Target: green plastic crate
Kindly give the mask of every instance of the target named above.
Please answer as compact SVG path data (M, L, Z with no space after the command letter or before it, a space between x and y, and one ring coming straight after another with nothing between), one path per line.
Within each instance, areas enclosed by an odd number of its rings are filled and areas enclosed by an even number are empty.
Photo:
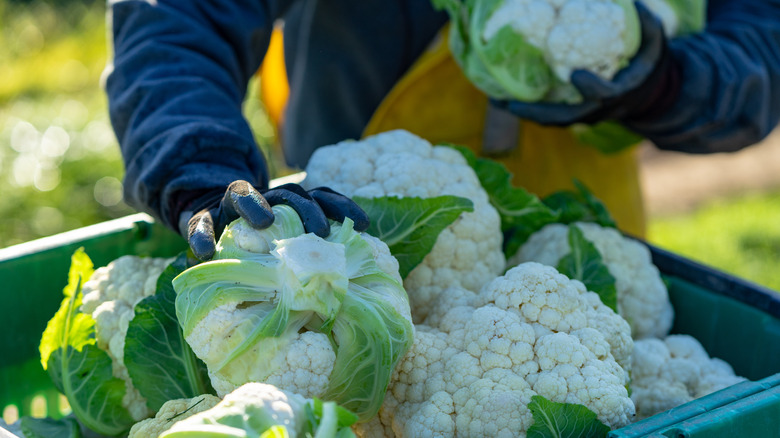
M61 409L58 394L40 363L38 348L41 336L49 319L54 315L62 300L62 290L66 283L71 255L82 246L98 268L121 256L129 254L166 257L176 255L187 245L180 236L157 224L147 214L136 214L0 250L0 317L5 329L0 331L0 412L10 405L16 406L20 416L31 414L34 398L43 396L47 413L57 416Z
M654 262L668 279L670 295L676 314L673 332L689 334L697 338L711 355L725 360L733 366L736 373L751 380L612 432L611 437L635 437L639 436L724 438L733 436L780 437L780 294L736 278L651 246ZM44 397L50 415L59 411L58 395L41 367L37 347L46 324L59 306L66 281L71 253L83 246L97 268L122 255L173 256L185 248L185 242L176 234L155 223L148 215L138 214L0 250L0 318L5 328L0 333L0 410L9 405L17 406L20 415L30 414L33 398Z

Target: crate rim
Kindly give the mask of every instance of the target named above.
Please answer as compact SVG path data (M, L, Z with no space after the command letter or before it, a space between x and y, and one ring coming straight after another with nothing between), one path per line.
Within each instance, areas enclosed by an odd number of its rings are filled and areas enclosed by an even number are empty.
M0 263L40 253L76 243L99 236L112 234L117 232L137 229L143 225L152 226L156 221L149 214L143 213L135 213L129 215L52 235L21 243L0 249Z

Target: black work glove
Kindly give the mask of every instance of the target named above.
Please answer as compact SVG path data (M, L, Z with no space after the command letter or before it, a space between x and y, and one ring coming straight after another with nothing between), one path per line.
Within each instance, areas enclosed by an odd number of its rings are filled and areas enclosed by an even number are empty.
M227 189L207 193L194 200L188 209L180 214L180 232L187 240L195 256L202 260L207 260L212 258L216 248L216 241L226 226L240 217L245 219L253 228L262 229L269 227L274 221L271 205L285 204L293 208L301 217L305 230L325 238L330 232L329 219L341 222L347 217L353 220L355 230L363 231L369 227L369 218L363 210L349 198L326 187L320 187L307 191L296 184L287 184L270 189L258 190L246 181L238 180L230 184Z
M680 74L671 57L661 21L640 2L635 2L641 27L641 44L639 50L626 67L617 73L612 80L606 80L586 70L575 70L571 76L571 82L583 97L583 103L573 104L537 102L533 103L510 101L491 100L492 104L509 111L520 118L534 121L543 125L566 126L577 123L591 124L607 120L620 120L624 121L652 116L661 113L673 103L679 91Z

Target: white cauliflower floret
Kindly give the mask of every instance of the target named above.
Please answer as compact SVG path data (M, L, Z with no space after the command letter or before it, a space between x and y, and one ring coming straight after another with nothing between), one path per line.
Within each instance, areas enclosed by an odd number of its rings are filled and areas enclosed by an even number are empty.
M368 243L372 250L373 257L376 262L379 269L391 276L401 284L403 281L399 273L399 265L398 261L391 253L386 243L379 239L366 233L362 233L361 238Z
M611 79L625 61L627 49L624 36L628 31L623 7L610 0L505 0L491 15L484 27L482 36L487 41L497 34L500 29L508 25L518 33L524 35L529 43L543 51L548 64L559 79L564 82L568 82L572 71L578 69L586 69L606 79Z
M153 418L148 418L135 424L130 430L128 438L156 438L163 432L167 430L177 422L194 415L212 408L222 400L215 396L208 394L204 394L193 398L177 399L171 400L163 404Z
M733 369L725 361L710 357L701 344L694 338L688 335L671 335L663 340L653 338L636 341L634 345L632 380L632 398L637 408L637 419L645 418L746 380L745 378L735 375Z
M294 333L267 341L260 342L252 348L248 349L222 369L215 371L209 367L209 377L212 385L218 395L223 396L250 381L265 382L308 397L320 396L326 389L336 356L328 338L324 333L308 332ZM232 302L212 309L195 327L187 337L187 341L196 355L207 363L217 363L231 351L235 346L220 340L227 339L241 325L256 318L254 306L245 307L241 302Z
M615 320L604 325L614 329L608 334L621 349L631 351L632 347L628 324L624 321L620 331L620 317L602 304L595 310L591 295L579 281L569 279L551 267L535 263L527 263L509 270L505 275L485 285L477 294L450 289L438 297L436 305L451 310L434 313L426 322L435 322L435 326L417 325L414 344L396 369L377 421L356 425L358 436L439 437L523 437L534 420L528 405L533 395L540 395L554 402L582 404L595 412L600 420L614 429L629 424L634 414L634 405L627 393L628 373L613 358L611 342L598 329L589 324L596 316ZM453 295L458 305L450 306L449 295Z
M125 339L129 324L133 318L135 305L143 299L155 293L157 280L160 275L171 262L171 258L149 258L128 255L117 258L106 266L96 269L88 281L84 283L82 288L83 296L81 311L92 315L95 321L95 334L98 347L108 353L112 360L112 374L124 381L126 390L122 403L136 421L148 417L150 413L146 405L146 401L133 385L124 362L124 351Z
M467 388L462 388L454 393L455 408L458 413L456 423L457 432L459 436L483 436L511 438L517 436L518 432L528 429L532 423L532 417L529 409L516 409L520 406L528 406L532 393L527 382L521 377L506 369L495 369L485 373L485 377L474 382Z
M316 149L306 169L306 178L301 184L306 188L327 186L348 196L374 197L389 196L426 198L444 195L453 195L470 199L474 205L474 212L464 214L440 234L432 250L404 281L415 321L421 322L431 310L432 303L443 290L452 286L475 291L504 270L505 262L501 248L500 216L492 206L475 173L457 150L442 146L432 146L429 142L406 131L396 130L369 137L361 141L347 141Z
M602 303L597 294L587 291L581 282L571 280L551 267L543 267L538 263L528 262L519 265L511 269L503 276L496 279L487 285L479 294L478 305L493 304L502 309L511 309L521 314L525 320L553 332L572 332L589 327L597 330L609 345L612 357L626 370L630 370L630 355L633 348L629 325L624 319Z
M585 238L596 247L609 271L616 281L618 313L629 322L633 339L651 337L661 338L668 334L673 321L674 314L667 290L658 270L652 262L649 250L641 243L623 236L618 230L593 223L577 223ZM509 266L519 263L533 261L556 267L561 258L570 252L568 240L568 225L556 224L548 225L533 234L514 256L508 262Z
M611 79L620 68L627 49L623 35L627 32L624 9L611 1L572 0L563 4L559 11L558 20L549 33L547 39L547 53L551 58L550 63L555 74L563 81L568 81L572 71L578 69L586 69L606 79Z

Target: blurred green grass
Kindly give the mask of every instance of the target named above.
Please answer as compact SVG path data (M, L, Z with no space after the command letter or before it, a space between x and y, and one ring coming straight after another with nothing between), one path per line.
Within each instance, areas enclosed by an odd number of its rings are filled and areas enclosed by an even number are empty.
M120 200L123 171L119 150L108 120L105 97L100 86L100 77L108 58L104 2L85 0L60 0L55 2L0 0L0 83L0 240L0 248L118 217L134 212ZM746 279L780 290L780 275L776 274L780 248L780 193L754 195L710 204L695 212L671 217L651 217L648 238L654 244ZM271 159L272 176L288 172L274 148L274 132L256 96L257 84L252 84L244 109L260 146Z
M746 193L738 197L715 200L702 205L692 212L651 218L647 237L650 242L681 255L770 288L780 291L780 210L780 190L761 193Z
M108 118L106 98L99 82L109 56L107 40L105 3L97 0L23 1L0 0L0 80L0 220L0 248L115 218L135 212L121 200L123 169L118 146ZM253 84L244 109L261 147L268 152L273 146L274 132L256 97L257 85ZM284 166L279 159L268 163L272 174Z
M100 89L100 76L106 61L105 9L102 2L72 2L52 4L43 2L4 2L0 3L0 62L4 66L0 73L0 193L0 247L6 246L128 214L131 210L121 202L121 181L122 167L116 142L107 117L105 99Z

